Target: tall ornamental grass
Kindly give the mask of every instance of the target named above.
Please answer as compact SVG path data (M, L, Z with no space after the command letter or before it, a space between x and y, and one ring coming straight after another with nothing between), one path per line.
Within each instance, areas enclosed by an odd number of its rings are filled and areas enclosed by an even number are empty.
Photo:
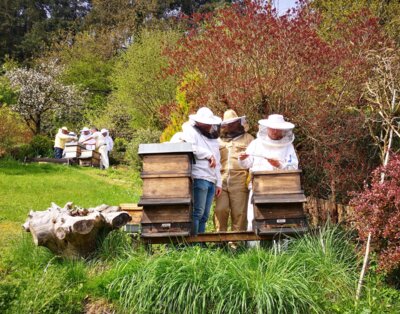
M209 250L193 247L181 251L173 250L149 257L138 267L131 267L131 259L119 261L119 269L131 269L121 274L107 285L109 296L112 300L116 296L122 312L151 313L321 313L332 308L332 304L341 304L353 299L357 278L357 264L354 247L348 244L348 235L335 229L323 229L320 233L307 235L299 239L289 241L283 250L278 250L276 246L269 250L255 249L237 253L220 250ZM133 257L134 264L138 257Z
M117 231L109 234L95 256L88 260L69 261L53 255L45 248L35 247L29 234L25 234L14 241L0 262L0 313L80 313L104 303L107 309L121 313L296 313L400 313L400 293L386 285L382 277L376 276L371 269L366 276L361 299L355 303L355 292L360 268L357 252L348 235L334 228L300 237L269 249L253 249L234 252L218 249L203 249L198 247L157 249L153 255L148 255L143 248L132 248L131 241L124 233Z

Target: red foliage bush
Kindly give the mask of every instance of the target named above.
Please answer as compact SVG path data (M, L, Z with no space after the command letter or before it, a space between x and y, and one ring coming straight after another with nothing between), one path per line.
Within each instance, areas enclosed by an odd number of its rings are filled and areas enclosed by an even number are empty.
M281 113L296 125L296 145L306 178L306 192L321 197L334 199L338 194L346 198L349 190L360 189L366 176L374 166L369 161L368 132L365 127L363 117L357 112L362 106L363 85L368 78L371 65L364 56L371 47L378 48L385 40L376 19L367 12L356 13L332 30L332 40L325 39L318 31L321 19L317 12L308 8L307 2L301 1L302 5L287 14L279 16L265 1L244 1L209 14L192 18L193 27L174 49L168 52L170 63L169 72L181 78L188 73L198 73L201 79L187 85L186 96L195 109L206 104L220 115L228 108L235 109L239 115L246 115L253 132L257 129L257 121L272 113Z
M361 240L366 240L370 231L375 250L379 253L379 269L390 272L400 268L400 154L391 156L393 157L386 167L381 166L374 170L372 174L372 180L370 184L365 186L364 191L354 195L350 203L354 208L354 221ZM381 181L381 172L385 173L385 178L382 184Z

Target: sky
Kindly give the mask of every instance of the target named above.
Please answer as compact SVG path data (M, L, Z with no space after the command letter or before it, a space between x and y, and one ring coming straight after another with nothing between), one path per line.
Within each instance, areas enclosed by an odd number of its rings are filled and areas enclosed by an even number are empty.
M289 8L291 8L295 7L295 4L296 0L273 0L274 3L280 15L285 13Z

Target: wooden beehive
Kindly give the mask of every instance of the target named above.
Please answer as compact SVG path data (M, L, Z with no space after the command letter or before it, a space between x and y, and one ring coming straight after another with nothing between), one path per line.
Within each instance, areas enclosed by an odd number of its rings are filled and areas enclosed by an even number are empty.
M273 228L292 227L307 227L307 222L303 208L303 204L306 200L303 190L301 189L300 170L280 170L276 171L262 171L254 172L252 181L253 191L254 220L253 228L258 234L262 234Z
M143 207L138 206L138 204L130 203L123 203L125 204L120 204L120 207L122 211L126 211L130 215L132 219L125 227L126 232L135 233L139 232L140 228L140 225L142 217L143 211Z
M96 151L83 149L79 157L79 165L82 166L88 166L99 167L100 165L100 153Z
M193 158L192 145L188 143L164 143L162 144L141 144L139 147L139 154L142 158L143 164L141 175L143 182L143 189L142 196L138 205L143 206L143 214L141 219L142 237L171 236L187 236L190 234L192 222L192 188L191 167Z
M65 158L77 158L81 155L81 151L85 149L85 147L80 144L76 142L69 142L71 143L66 143L65 146L64 152Z

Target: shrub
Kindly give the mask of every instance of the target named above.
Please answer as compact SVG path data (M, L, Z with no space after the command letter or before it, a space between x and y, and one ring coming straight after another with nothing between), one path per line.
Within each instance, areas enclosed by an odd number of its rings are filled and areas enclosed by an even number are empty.
M25 144L18 146L14 147L10 152L10 156L18 160L24 160L25 157L29 158L38 157L38 156L43 157L54 157L53 148L54 143L53 140L45 136L41 135L37 135L32 138L32 140L29 144Z
M34 136L30 144L34 156L51 157L53 156L53 147L54 143L53 140L48 137L41 135L37 135L35 136Z
M126 154L126 159L131 165L137 169L141 169L141 160L138 154L139 145L143 143L159 143L160 141L161 131L152 129L138 129L135 134L131 142L128 144Z
M17 113L13 112L7 107L1 107L0 110L0 156L9 153L10 149L14 146L20 144L29 142L31 137L31 133L20 117Z
M117 163L121 163L125 161L124 159L128 143L128 142L126 139L117 137L114 141L114 146L110 156L110 163L114 164Z
M386 167L381 166L373 171L372 176L371 184L364 187L364 191L353 195L350 205L354 206L354 221L361 240L365 241L370 233L372 238L374 250L379 254L379 269L388 272L392 272L399 268L400 264L400 239L399 235L400 225L400 154L391 156L393 157ZM381 173L385 173L385 179L381 184Z

